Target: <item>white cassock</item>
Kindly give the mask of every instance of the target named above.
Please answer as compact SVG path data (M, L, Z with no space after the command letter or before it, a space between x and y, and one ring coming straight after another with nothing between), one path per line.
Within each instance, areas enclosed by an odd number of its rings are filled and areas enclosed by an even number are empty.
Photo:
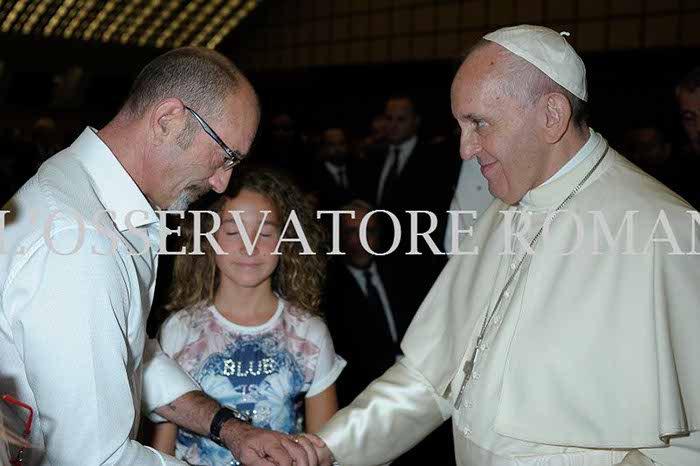
M350 406L340 411L319 433L342 466L385 464L409 449L444 420L452 417L457 464L462 466L565 465L652 465L651 460L667 466L700 466L700 255L671 253L700 251L700 216L694 226L688 204L614 151L601 136L591 131L591 138L571 162L545 184L529 192L516 207L495 200L460 247L463 252L478 249L478 254L453 257L421 306L402 343L405 357L369 386ZM560 214L534 249L536 253L523 264L490 326L459 409L453 407L464 377L463 366L471 355L487 309L491 309L529 242L548 217L585 177L607 149L607 155ZM603 221L612 234L608 239ZM520 230L522 242L513 236Z

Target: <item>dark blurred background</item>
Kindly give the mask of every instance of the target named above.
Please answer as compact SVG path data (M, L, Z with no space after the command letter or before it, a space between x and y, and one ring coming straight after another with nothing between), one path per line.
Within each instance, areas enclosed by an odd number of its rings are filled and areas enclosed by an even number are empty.
M4 159L28 156L15 143L39 143L49 147L66 145L86 125L100 127L114 115L136 73L149 59L175 45L208 44L234 59L252 80L263 101L265 121L258 142L269 135L272 116L284 112L292 118L295 130L304 141L313 142L329 122L344 127L352 139L369 135L372 116L381 113L388 94L408 91L416 98L422 118L421 132L428 137L443 137L453 129L449 105L449 87L460 53L486 32L504 25L526 22L569 31L588 68L592 126L619 146L627 129L643 126L657 126L674 145L683 143L673 91L678 78L698 63L700 40L700 0L267 0L259 2L216 1L155 1L26 0L0 3L0 129L3 141L12 141L15 147L2 150ZM13 186L33 170L4 172Z

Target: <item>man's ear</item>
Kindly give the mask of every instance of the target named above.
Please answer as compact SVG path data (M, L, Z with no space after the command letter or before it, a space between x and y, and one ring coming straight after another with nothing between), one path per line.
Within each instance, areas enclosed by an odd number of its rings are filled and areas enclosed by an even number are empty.
M149 120L150 129L153 140L156 145L160 145L177 136L185 125L185 120L187 111L182 101L177 98L170 98L158 102L152 109Z
M552 144L557 143L563 136L566 132L571 122L572 110L569 100L563 94L554 92L544 95L539 102L543 125L543 134L546 142Z

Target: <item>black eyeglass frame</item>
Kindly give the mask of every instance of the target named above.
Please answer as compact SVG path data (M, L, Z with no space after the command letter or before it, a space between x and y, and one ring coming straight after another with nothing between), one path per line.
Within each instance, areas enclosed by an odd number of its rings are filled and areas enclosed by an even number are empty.
M223 166L224 170L230 170L242 162L244 158L239 152L229 148L204 119L193 109L185 105L184 108L192 114L206 133L222 148L225 154L224 156L224 164Z

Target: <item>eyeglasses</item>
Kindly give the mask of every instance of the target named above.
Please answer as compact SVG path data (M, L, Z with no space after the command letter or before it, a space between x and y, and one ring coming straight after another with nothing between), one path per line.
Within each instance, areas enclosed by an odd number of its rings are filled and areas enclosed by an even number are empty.
M10 466L23 466L24 454L26 446L26 441L30 436L33 417L33 409L28 405L16 399L9 395L2 395L0 398L7 403L27 410L30 412L25 423L21 437L25 444L21 445L14 459L10 461ZM19 438L17 440L19 444Z
M224 151L224 164L223 166L224 170L230 170L244 160L244 157L238 152L229 148L204 119L195 111L185 105L185 109L191 112L202 128Z

